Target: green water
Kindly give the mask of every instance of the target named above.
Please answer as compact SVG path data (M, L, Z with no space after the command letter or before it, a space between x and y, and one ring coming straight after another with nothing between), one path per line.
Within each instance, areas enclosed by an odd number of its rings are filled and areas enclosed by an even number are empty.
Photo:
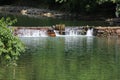
M35 17L29 17L25 15L17 14L13 14L3 13L5 14L1 13L0 14L0 18L3 17L11 17L12 19L17 18L17 23L13 25L16 26L27 26L25 27L29 26L27 27L33 26L31 27L36 26L34 27L39 26L52 26L58 24L65 24L67 26L88 26L86 25L93 26L108 26L109 24L103 20L81 20L83 19L78 20L74 18L75 19L64 18L66 19L60 18L54 18L40 17L41 16Z
M81 37L51 37L31 38L20 38L23 40L27 47L27 50L25 54L21 56L19 60L18 61L18 66L14 68L13 67L5 66L0 66L0 80L13 80L14 77L14 80L120 80L120 38L102 38L79 36Z

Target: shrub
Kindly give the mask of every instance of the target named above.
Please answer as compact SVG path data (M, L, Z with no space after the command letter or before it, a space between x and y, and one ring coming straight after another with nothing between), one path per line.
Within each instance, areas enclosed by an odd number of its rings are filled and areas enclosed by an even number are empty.
M16 61L21 54L25 51L25 47L21 40L16 36L15 37L12 33L12 30L9 28L7 27L10 26L17 21L17 19L11 20L10 18L6 18L5 20L5 18L1 18L0 21L0 60L11 61Z

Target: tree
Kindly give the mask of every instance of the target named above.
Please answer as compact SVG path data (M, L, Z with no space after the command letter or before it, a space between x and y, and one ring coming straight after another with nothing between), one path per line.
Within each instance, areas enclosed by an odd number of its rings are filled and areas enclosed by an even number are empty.
M16 22L17 20L16 19L12 20L10 18L6 18L5 20L5 18L1 18L0 21L0 60L3 61L12 62L16 62L16 61L21 54L21 53L25 51L25 47L21 40L17 37L12 34L12 30L9 28L7 27L9 26Z
M104 3L104 2L113 2L113 3L120 3L120 0L95 0L96 2L98 2L98 3ZM56 2L66 2L67 0L55 0ZM68 0L68 1L70 1ZM71 1L73 1L71 0Z
M108 4L110 4L109 7L109 9L112 9L110 10L115 12L113 13L117 13L115 14L119 16L120 12L120 6L119 8L120 2L120 0L54 0L58 3L59 1L60 4L64 4L64 6L62 6L72 12L76 12L81 13L82 12L83 13L87 13L91 12L92 13L96 12L96 9L98 12L98 8L101 6L106 6L104 5L108 6ZM107 11L107 9L108 8L103 8L103 11L106 9L106 13ZM115 9L115 5L116 3L116 7Z
M119 17L120 13L120 0L98 0L96 1L100 4L107 2L111 2L115 4L116 4L116 9L115 13L116 17Z

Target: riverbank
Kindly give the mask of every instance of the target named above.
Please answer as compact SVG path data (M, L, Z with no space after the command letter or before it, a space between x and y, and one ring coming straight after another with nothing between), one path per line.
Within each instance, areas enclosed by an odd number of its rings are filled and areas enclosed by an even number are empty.
M52 10L39 8L28 7L22 6L12 6L6 5L8 6L0 6L0 12L2 13L6 12L7 13L18 13L23 15L32 16L36 16L34 17L38 16L37 17L43 16L41 17L55 17L53 18L58 17L56 18L61 17L65 17L63 16L68 15L62 12Z
M36 8L32 7L20 6L16 6L6 5L4 6L0 6L0 12L1 12L5 13L3 12L10 13L17 13L31 17L45 17L60 18L64 19L68 18L66 19L70 18L68 19L84 20L89 21L89 20L93 20L96 21L94 20L105 21L106 20L105 16L97 15L91 16L93 15L89 16L91 15L84 15L67 12L64 12L52 10L43 8Z
M51 10L47 9L37 8L32 7L18 6L12 6L6 5L8 6L0 6L0 12L2 17L3 14L3 17L11 16L17 18L19 22L14 26L48 26L56 24L61 24L61 23L66 25L69 26L84 26L88 25L93 26L116 26L120 25L119 19L113 18L105 19L107 18L100 16L102 17L94 16L87 16L87 15L85 16L78 14L67 13L58 11ZM49 23L46 23L47 22Z

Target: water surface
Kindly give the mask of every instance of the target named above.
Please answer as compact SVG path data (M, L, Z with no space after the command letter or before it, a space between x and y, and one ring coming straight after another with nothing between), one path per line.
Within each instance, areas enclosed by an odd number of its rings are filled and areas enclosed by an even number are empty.
M78 36L80 37L74 36L69 36L65 37L50 37L30 38L21 38L27 46L27 50L25 54L21 56L19 60L18 61L18 66L13 69L14 68L8 67L0 67L0 80L13 80L14 77L15 79L16 80L120 80L120 39L118 38L100 38L94 37ZM14 71L15 69L15 73Z

